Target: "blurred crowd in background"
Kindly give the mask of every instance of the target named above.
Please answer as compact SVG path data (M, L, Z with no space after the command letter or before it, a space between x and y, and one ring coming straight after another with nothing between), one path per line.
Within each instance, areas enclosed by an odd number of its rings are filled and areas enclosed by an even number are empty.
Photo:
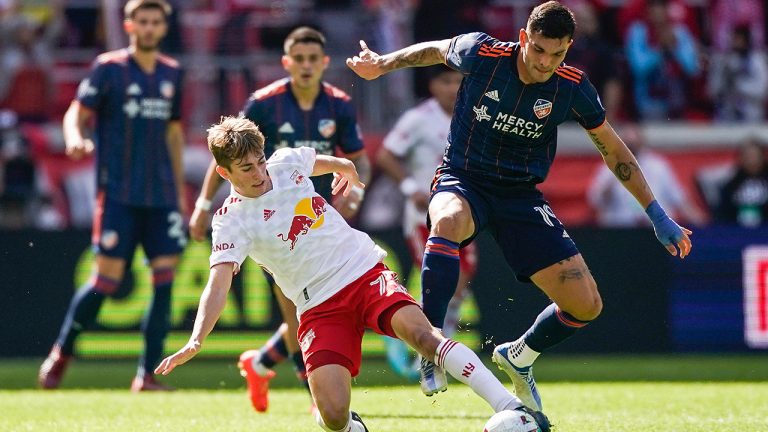
M718 222L754 226L768 224L768 168L763 133L730 139L727 132L721 146L708 145L704 157L691 145L682 153L644 135L646 129L662 130L666 124L688 125L692 128L725 126L763 129L768 105L768 63L765 56L766 2L758 0L560 0L574 11L579 27L565 63L584 70L600 93L610 119L636 154L661 202L684 222L697 226ZM171 0L174 9L163 51L179 59L185 70L184 121L189 139L185 161L191 199L196 195L209 159L204 143L204 130L221 115L239 113L250 92L285 75L280 64L283 38L297 25L311 25L326 33L331 64L325 78L353 96L369 151L374 152L399 115L427 95L426 79L419 71L394 73L381 80L363 83L344 67L344 58L358 53L358 39L365 39L373 50L386 53L414 42L447 38L464 32L484 31L499 39L516 41L535 0ZM90 160L70 161L64 154L60 120L96 54L125 46L120 0L0 0L0 229L90 227L94 188ZM548 192L555 210L568 225L637 226L646 220L600 161L596 151L587 159L570 158L574 169L553 167L564 176L589 163L590 176L580 170L575 186L563 187L569 177L554 178L549 189L568 189L577 200ZM383 181L376 191L369 191L360 224L379 228L398 218L402 200L396 187Z

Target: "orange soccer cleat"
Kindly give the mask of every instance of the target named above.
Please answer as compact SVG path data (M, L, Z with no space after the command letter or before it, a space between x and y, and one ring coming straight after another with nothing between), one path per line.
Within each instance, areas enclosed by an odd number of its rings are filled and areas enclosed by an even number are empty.
M253 359L261 354L258 350L250 350L242 353L239 358L238 367L242 376L245 377L247 384L252 405L257 412L266 412L268 407L268 398L269 382L276 374L270 369L266 375L261 375L255 371L252 365Z

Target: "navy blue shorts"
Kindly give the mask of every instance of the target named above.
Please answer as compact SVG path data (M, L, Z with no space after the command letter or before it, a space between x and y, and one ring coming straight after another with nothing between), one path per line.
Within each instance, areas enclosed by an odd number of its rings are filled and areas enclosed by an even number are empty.
M92 243L96 253L111 257L124 259L130 263L137 245L142 245L146 257L150 260L159 256L180 254L186 244L187 240L182 217L179 211L173 208L162 208L142 207L123 204L105 197L103 193L99 193L96 203L92 234Z
M446 191L456 193L465 198L470 205L476 230L470 238L462 242L462 246L469 244L480 231L487 228L493 236L501 249L507 262L515 273L518 280L530 283L530 276L549 266L579 253L577 248L539 190L533 184L523 184L513 187L501 187L471 178L464 174L445 166L440 166L432 183L431 195Z

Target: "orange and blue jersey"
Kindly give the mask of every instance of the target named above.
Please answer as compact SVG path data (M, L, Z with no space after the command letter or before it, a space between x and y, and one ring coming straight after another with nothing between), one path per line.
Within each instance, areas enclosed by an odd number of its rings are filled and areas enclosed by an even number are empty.
M244 107L244 115L258 125L265 137L265 155L268 159L277 149L286 148L312 147L320 155L333 155L339 152L347 156L354 155L364 150L361 132L356 119L356 112L350 98L346 93L330 84L322 82L320 92L310 110L302 110L291 90L289 77L274 82L254 92ZM329 175L311 177L316 191L327 200L331 201L331 184L333 176Z
M177 208L176 187L166 137L168 122L180 120L180 102L181 72L177 61L163 55L159 56L153 73L143 71L126 49L101 54L95 61L88 77L83 80L78 88L77 99L80 105L94 111L96 115L95 136L98 189L105 192L107 198L128 205L158 208Z
M477 32L457 36L451 42L446 58L446 64L465 75L458 93L443 164L472 178L498 185L536 184L545 180L555 155L557 143L557 126L565 121L574 120L587 130L599 127L605 120L605 111L595 89L583 71L563 64L558 67L549 80L543 83L525 84L519 79L516 63L520 50L519 43L500 41L484 33Z

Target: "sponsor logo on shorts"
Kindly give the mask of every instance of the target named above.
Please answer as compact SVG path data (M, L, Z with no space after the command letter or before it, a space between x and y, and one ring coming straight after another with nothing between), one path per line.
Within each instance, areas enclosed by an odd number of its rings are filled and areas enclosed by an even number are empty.
M315 333L313 329L310 329L305 333L300 342L300 348L302 352L306 352L309 348L315 338Z

